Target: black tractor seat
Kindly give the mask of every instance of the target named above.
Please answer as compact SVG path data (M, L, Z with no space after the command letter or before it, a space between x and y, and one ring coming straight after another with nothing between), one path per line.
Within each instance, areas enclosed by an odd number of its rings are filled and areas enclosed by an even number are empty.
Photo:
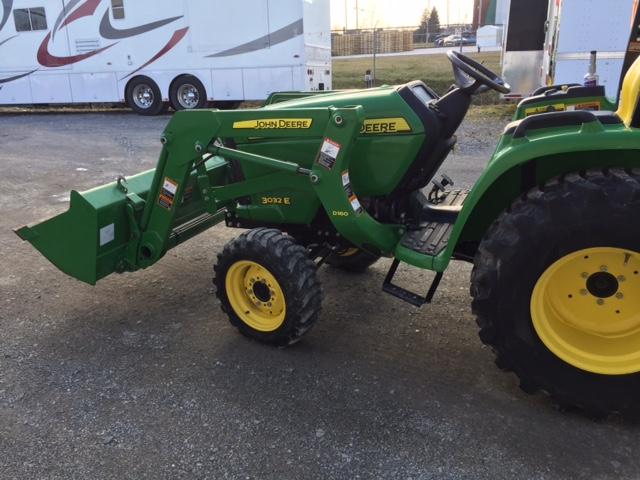
M506 135L513 135L514 138L520 138L524 136L527 131L546 128L550 128L575 125L597 121L604 125L622 124L623 122L616 112L608 111L598 111L577 110L573 111L560 111L544 113L533 115L526 118L509 123L505 128L503 134Z

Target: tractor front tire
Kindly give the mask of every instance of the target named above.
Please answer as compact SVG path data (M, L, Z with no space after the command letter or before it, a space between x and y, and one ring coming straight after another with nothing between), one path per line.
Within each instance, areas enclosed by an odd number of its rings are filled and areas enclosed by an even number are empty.
M333 267L352 273L363 273L372 265L378 261L380 257L355 247L351 247L341 252L333 253L326 259L326 263Z
M471 288L472 308L480 328L480 339L494 350L498 367L517 374L522 389L527 393L546 392L562 407L577 408L593 417L602 417L614 412L637 419L640 409L640 223L636 218L640 209L640 170L611 169L567 174L533 189L514 202L490 227L475 257Z
M297 342L309 331L319 317L323 295L315 263L309 259L305 248L295 243L293 238L275 229L257 228L244 233L227 244L218 256L218 260L214 268L215 276L213 280L222 309L228 316L230 321L243 335L264 343L279 346L286 346Z

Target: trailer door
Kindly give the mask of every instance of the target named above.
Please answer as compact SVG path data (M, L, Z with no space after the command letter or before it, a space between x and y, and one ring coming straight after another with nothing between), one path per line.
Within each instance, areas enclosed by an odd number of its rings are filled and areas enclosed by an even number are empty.
M543 54L543 47L545 40L545 26L547 18L548 0L512 0L510 4L509 17L503 59L503 76L512 88L511 97L519 97L528 95L541 85L539 80L542 66Z

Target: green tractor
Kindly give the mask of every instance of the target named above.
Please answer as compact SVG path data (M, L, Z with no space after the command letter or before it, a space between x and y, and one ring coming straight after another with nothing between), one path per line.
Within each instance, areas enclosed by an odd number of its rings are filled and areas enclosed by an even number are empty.
M525 116L508 125L487 168L470 191L452 189L451 180L437 172L456 142L455 133L466 114L474 96L490 89L505 93L510 89L499 76L463 54L448 52L457 83L442 97L420 81L359 91L273 95L263 108L235 111L200 110L176 112L161 137L162 151L156 168L83 193L72 191L68 211L41 223L15 230L62 271L90 285L110 274L147 268L158 262L169 249L217 224L248 230L224 247L215 266L216 294L230 320L245 336L282 347L298 341L318 320L323 295L316 268L324 262L350 271L362 271L381 257L393 259L381 289L418 307L430 302L451 260L472 262L471 293L482 341L495 351L498 367L516 373L525 392L547 391L560 405L578 407L595 416L615 412L636 416L640 405L640 222L633 221L640 207L640 60L626 74L619 111L561 111ZM422 292L408 291L393 282L399 263L434 271L433 283Z

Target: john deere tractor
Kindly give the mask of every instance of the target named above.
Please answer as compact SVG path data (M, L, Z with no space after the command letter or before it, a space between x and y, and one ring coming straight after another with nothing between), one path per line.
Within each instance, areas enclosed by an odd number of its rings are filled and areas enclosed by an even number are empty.
M430 302L451 260L472 262L471 293L482 341L493 348L500 368L514 372L527 392L545 391L563 406L577 406L595 416L615 412L634 416L640 409L640 224L635 217L640 208L640 61L627 74L617 112L575 110L530 115L508 124L482 176L470 191L453 189L451 181L437 172L456 142L455 133L469 109L473 96L492 89L506 94L510 87L497 75L461 53L449 52L456 84L442 97L421 81L360 91L273 95L263 108L234 111L201 110L176 112L161 137L162 151L156 168L82 193L71 191L69 211L41 223L15 230L63 272L91 285L108 275L151 267L175 246L223 221L230 228L248 229L222 249L215 266L216 294L232 324L245 336L280 347L297 342L320 317L322 290L316 269L324 262L347 270L362 271L381 257L393 259L382 290L417 307ZM393 282L399 263L435 272L433 283L422 292L408 291Z

